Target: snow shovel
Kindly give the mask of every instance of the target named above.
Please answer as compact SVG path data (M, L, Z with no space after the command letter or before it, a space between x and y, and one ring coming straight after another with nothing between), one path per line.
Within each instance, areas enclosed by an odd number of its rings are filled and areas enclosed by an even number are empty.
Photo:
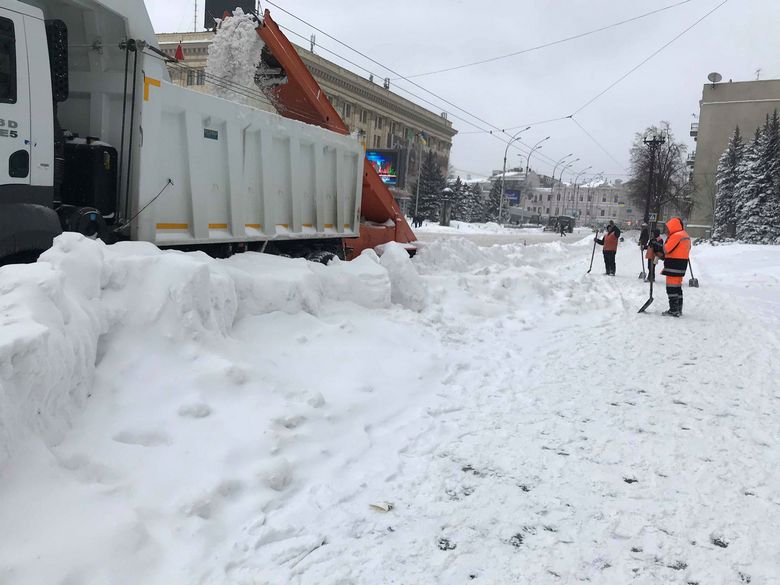
M595 257L596 241L599 232L600 231L596 230L594 238L594 241L592 255L589 269L586 274L590 274L592 270L594 258Z
M647 274L645 271L645 260L642 248L640 245L640 255L642 270L638 277L640 279L647 280Z
M650 274L650 280L649 278L650 286L650 294L649 299L645 303L639 310L638 313L644 313L648 307L654 302L653 293L654 276Z
M695 278L690 260L689 261L689 265L691 272L691 277L689 281L689 287L699 288L699 282L697 278Z

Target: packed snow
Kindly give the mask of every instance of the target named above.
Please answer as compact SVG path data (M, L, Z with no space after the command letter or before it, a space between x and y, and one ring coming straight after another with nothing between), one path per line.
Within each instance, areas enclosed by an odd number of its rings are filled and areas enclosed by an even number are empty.
M252 253L217 261L199 253L163 252L145 243L102 244L73 234L62 235L36 265L0 267L0 585L111 583L190 584L537 583L780 583L780 391L776 382L780 374L780 248L742 245L694 246L692 260L701 288L685 288L685 315L680 319L661 317L666 305L662 285L647 315L636 312L648 296L638 247L628 236L618 252L617 278L605 277L599 253L588 276L593 235L582 233L551 241L479 246L468 237L429 237L412 261L397 244L328 266Z

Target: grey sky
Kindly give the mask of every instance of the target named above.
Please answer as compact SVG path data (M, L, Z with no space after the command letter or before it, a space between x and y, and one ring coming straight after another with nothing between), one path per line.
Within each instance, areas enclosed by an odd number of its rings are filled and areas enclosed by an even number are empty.
M674 0L487 0L480 3L451 0L399 0L383 2L300 0L273 0L283 7L404 75L433 70L519 50L593 29L680 1ZM551 135L540 153L556 160L573 151L581 160L572 170L593 166L593 170L615 174L624 173L634 133L661 120L670 120L674 133L692 146L689 130L707 74L713 70L734 81L755 79L757 69L762 68L761 78L780 77L780 42L776 31L780 18L780 0L729 0L724 6L577 116L577 120L619 161L619 166L569 119L534 127L523 135L527 145ZM723 0L692 0L680 7L589 37L501 61L413 80L420 85L500 128L569 115ZM451 162L459 170L485 174L501 166L505 144L487 134L466 134L479 129L455 117L465 118L482 128L489 127L403 81L396 81L393 89L404 87L440 106L423 105L437 112L447 111L461 135L455 138ZM145 0L157 32L192 30L194 0ZM317 42L385 77L393 75L318 34ZM261 0L278 22L308 37L312 30ZM553 164L535 154L530 167L549 174ZM510 164L520 165L521 156L510 155ZM349 69L353 67L321 53Z

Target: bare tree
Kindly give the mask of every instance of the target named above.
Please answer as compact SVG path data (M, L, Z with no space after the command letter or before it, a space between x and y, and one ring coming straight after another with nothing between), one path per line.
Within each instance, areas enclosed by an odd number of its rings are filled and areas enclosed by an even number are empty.
M687 145L676 141L668 122L661 122L660 126L653 126L636 135L631 151L631 166L632 176L629 182L629 197L635 205L644 208L649 198L649 209L651 213L659 214L664 207L672 207L686 218L691 214L693 203L692 186L688 179L686 164ZM654 145L646 143L646 138L650 135L663 137L663 143Z

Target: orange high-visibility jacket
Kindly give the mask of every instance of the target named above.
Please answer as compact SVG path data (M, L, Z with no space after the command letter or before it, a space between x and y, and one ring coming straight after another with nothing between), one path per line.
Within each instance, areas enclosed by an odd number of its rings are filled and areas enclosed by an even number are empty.
M616 252L618 247L618 238L613 231L606 233L603 239L603 252Z
M664 246L664 267L662 274L666 276L677 277L683 278L687 270L691 246L691 240L684 228L682 222L679 218L675 217L666 222L668 230L670 234Z

